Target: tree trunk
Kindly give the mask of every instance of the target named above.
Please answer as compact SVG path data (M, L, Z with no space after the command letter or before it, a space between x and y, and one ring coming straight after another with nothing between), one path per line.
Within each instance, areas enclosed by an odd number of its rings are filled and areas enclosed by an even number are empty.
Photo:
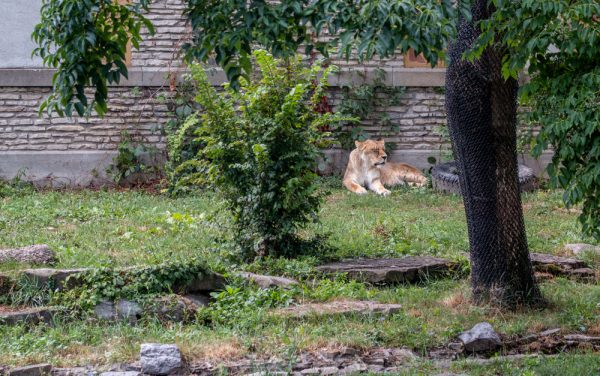
M474 301L478 303L489 303L510 307L541 302L541 295L534 279L527 245L518 179L516 144L517 83L514 79L504 80L501 74L502 52L489 47L479 60L472 62L462 61L462 54L469 49L479 32L474 23L490 15L486 0L476 0L473 6L473 22L460 19L457 39L450 47L450 61L446 77L446 104L450 134L460 176L460 183L467 219L470 248L472 288Z

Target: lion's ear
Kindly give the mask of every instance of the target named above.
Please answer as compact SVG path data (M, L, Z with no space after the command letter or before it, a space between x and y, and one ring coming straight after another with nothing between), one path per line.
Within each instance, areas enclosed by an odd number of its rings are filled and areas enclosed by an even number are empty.
M357 149L361 149L363 145L363 142L361 142L357 140L355 141L355 145Z

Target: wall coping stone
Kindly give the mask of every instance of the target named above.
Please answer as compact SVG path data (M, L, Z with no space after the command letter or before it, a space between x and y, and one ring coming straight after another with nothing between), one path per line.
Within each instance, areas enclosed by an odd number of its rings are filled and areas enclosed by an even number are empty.
M411 87L443 87L445 82L445 68L381 68L387 73L386 80L387 85ZM37 68L1 68L0 73L0 87L52 87L52 79L55 69ZM172 70L161 68L144 68L134 67L129 69L129 79L122 81L117 85L110 86L136 87L159 87L169 84L168 76L175 75L177 80L181 79L181 75L189 71L185 68ZM366 82L372 81L377 68L359 67L346 68L329 79L332 87L341 87L357 81L363 82L363 78L359 74L364 75ZM227 81L223 71L215 68L209 75L209 79L214 86L218 86Z

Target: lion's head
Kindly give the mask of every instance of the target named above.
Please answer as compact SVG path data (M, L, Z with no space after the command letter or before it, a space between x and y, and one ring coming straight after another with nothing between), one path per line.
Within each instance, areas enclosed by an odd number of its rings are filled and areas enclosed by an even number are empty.
M367 140L363 142L355 141L355 145L360 153L361 158L371 167L379 167L385 164L387 160L387 155L385 151L385 143L383 139L381 139L376 141L372 140Z

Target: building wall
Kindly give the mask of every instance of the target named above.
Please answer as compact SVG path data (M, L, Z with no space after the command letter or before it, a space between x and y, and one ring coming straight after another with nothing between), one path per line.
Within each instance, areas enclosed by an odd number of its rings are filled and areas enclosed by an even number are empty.
M46 184L88 185L108 182L105 171L116 154L122 131L126 130L143 138L150 145L164 150L165 142L160 130L168 119L167 107L155 98L159 92L168 91L170 83L185 72L178 50L189 37L189 29L182 14L184 7L181 0L159 0L154 3L148 16L156 27L155 36L145 35L139 51L133 50L131 56L130 79L110 89L109 111L104 118L95 117L70 119L46 115L38 116L38 108L43 98L50 93L52 71L41 67L39 61L33 60L21 50L15 50L9 65L0 65L0 177L11 178L20 173L30 180ZM386 81L388 85L407 86L401 105L386 109L392 121L399 126L399 132L388 137L388 141L396 143L397 147L393 159L407 161L421 168L428 168L427 157L438 156L444 141L438 133L438 128L445 125L444 96L442 92L444 69L405 68L403 55L392 59L378 60L360 64L355 60L333 62L341 67L341 73L332 79L331 101L335 104L341 100L340 87L356 81L360 75L368 81L376 68L382 68L387 72ZM33 29L41 0L25 0L19 8L19 12L34 12L23 17L17 34L20 38ZM345 153L329 151L330 159L338 171L345 163ZM367 119L364 123L365 129L375 138L382 130ZM0 42L0 56L6 55L13 44L4 37ZM217 73L210 78L216 86L225 81L223 73ZM9 15L4 11L0 18L0 26Z

